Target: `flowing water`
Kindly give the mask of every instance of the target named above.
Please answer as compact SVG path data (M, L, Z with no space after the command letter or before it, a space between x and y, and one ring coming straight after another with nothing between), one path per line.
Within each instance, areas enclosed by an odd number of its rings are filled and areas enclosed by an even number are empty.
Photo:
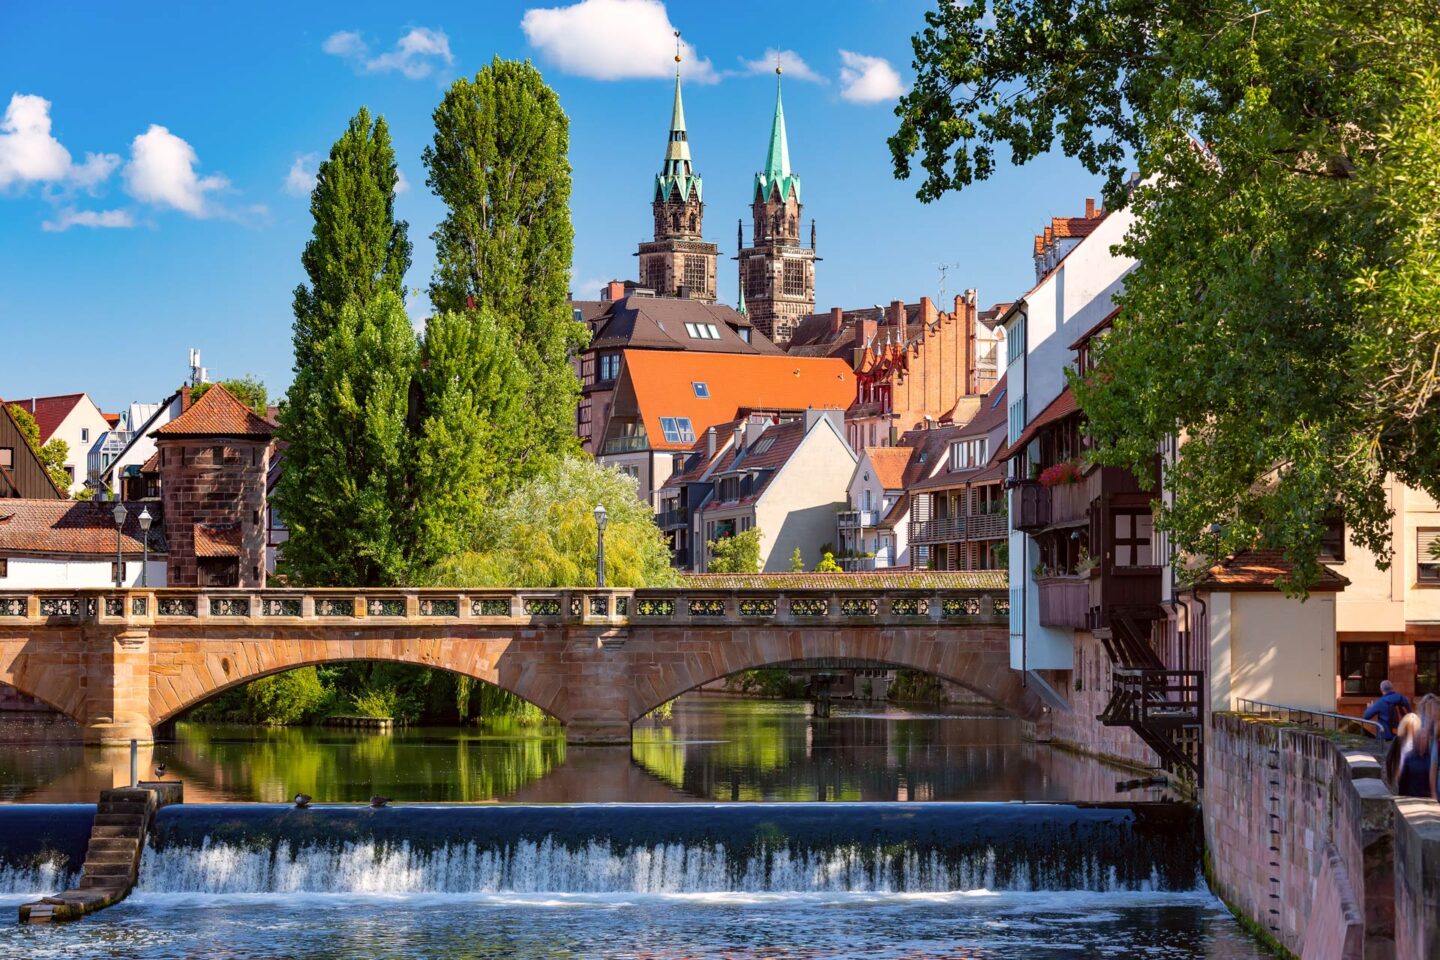
M1127 774L1039 745L1021 743L1009 721L948 711L849 706L830 720L812 720L804 705L687 697L669 723L639 726L633 748L567 748L552 730L402 731L390 737L322 730L272 732L181 726L180 741L144 758L185 779L188 804L161 811L144 858L139 888L126 902L75 924L0 928L0 957L230 958L311 957L731 958L1138 957L1249 960L1262 956L1199 879L1199 816L1155 793L1114 789ZM93 807L94 791L128 772L128 758L107 752L35 743L0 747L0 789L13 798L60 803L0 806L0 909L62 886L81 857ZM358 803L374 791L409 802L378 811ZM303 811L280 803L298 789L316 796L317 806ZM455 800L507 801L450 806Z

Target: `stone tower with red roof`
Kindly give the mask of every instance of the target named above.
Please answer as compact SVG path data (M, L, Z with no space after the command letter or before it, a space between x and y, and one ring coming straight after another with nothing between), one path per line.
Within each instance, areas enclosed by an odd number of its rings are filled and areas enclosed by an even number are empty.
M266 480L274 425L256 413L218 384L176 418L155 431L168 547L168 585L259 588L266 584Z

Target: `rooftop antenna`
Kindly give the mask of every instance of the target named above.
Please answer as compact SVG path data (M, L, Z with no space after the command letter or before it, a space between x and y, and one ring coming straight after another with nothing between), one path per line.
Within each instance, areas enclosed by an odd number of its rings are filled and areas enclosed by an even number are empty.
M937 267L939 274L939 301L942 306L946 303L948 273L950 270L959 268L962 264L956 263L949 264L941 264Z
M197 386L209 382L208 371L201 364L201 353L199 349L191 347L189 351L190 381L191 386Z

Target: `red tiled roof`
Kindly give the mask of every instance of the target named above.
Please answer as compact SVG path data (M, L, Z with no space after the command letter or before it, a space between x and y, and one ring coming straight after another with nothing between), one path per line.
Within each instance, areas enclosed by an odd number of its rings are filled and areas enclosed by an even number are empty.
M802 411L809 408L845 409L856 399L855 376L845 361L771 355L631 350L624 351L622 380L629 383L652 450L688 450L695 441L666 442L660 423L660 417L687 417L690 421L697 441L708 427L736 419L740 411ZM696 397L692 384L703 381L709 390L707 398ZM620 412L612 407L612 421Z
M241 529L238 522L222 525L198 523L193 526L194 550L196 557L235 557L239 555L241 543Z
M112 513L115 505L112 501L86 501L9 499L0 501L0 552L12 554L53 554L114 556L116 549L116 529ZM150 552L165 553L160 504L152 503L126 503L128 513L120 536L122 552L127 555L142 553L143 545L139 519L142 509L148 509L154 519L150 534Z
M917 452L914 448L896 446L892 447L868 447L863 455L867 457L883 489L902 489L905 471L910 461Z
M159 471L160 461L160 451L157 450L141 467L139 472L143 474L148 473L154 473Z
M1284 558L1282 550L1258 548L1241 552L1210 568L1204 579L1196 584L1197 588L1224 591L1250 591L1276 589L1275 582L1279 576L1287 576L1293 572L1294 565ZM1335 592L1343 590L1351 581L1331 568L1322 566L1318 582L1309 588L1311 592Z
M10 405L22 408L34 418L39 428L41 445L47 443L58 427L84 397L84 392L75 394L7 401Z
M1042 427L1079 412L1073 392L1068 384L1057 397L1036 417L1027 425L1014 444L1010 445L1005 457L1009 459L1023 450L1039 431Z
M112 428L117 427L121 418L121 413L110 413L102 412L101 415Z
M258 415L219 384L215 384L197 401L179 416L154 431L152 437L241 437L263 439L274 435L274 425Z

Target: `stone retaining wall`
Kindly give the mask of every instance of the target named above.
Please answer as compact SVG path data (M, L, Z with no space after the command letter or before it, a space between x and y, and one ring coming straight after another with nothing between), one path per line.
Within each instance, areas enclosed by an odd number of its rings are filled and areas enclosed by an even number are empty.
M1393 798L1382 780L1379 749L1346 749L1314 731L1226 714L1212 715L1206 745L1206 782L1202 797L1212 888L1239 914L1248 918L1292 954L1307 960L1364 960L1395 957L1399 960L1432 960L1440 956L1440 803Z

